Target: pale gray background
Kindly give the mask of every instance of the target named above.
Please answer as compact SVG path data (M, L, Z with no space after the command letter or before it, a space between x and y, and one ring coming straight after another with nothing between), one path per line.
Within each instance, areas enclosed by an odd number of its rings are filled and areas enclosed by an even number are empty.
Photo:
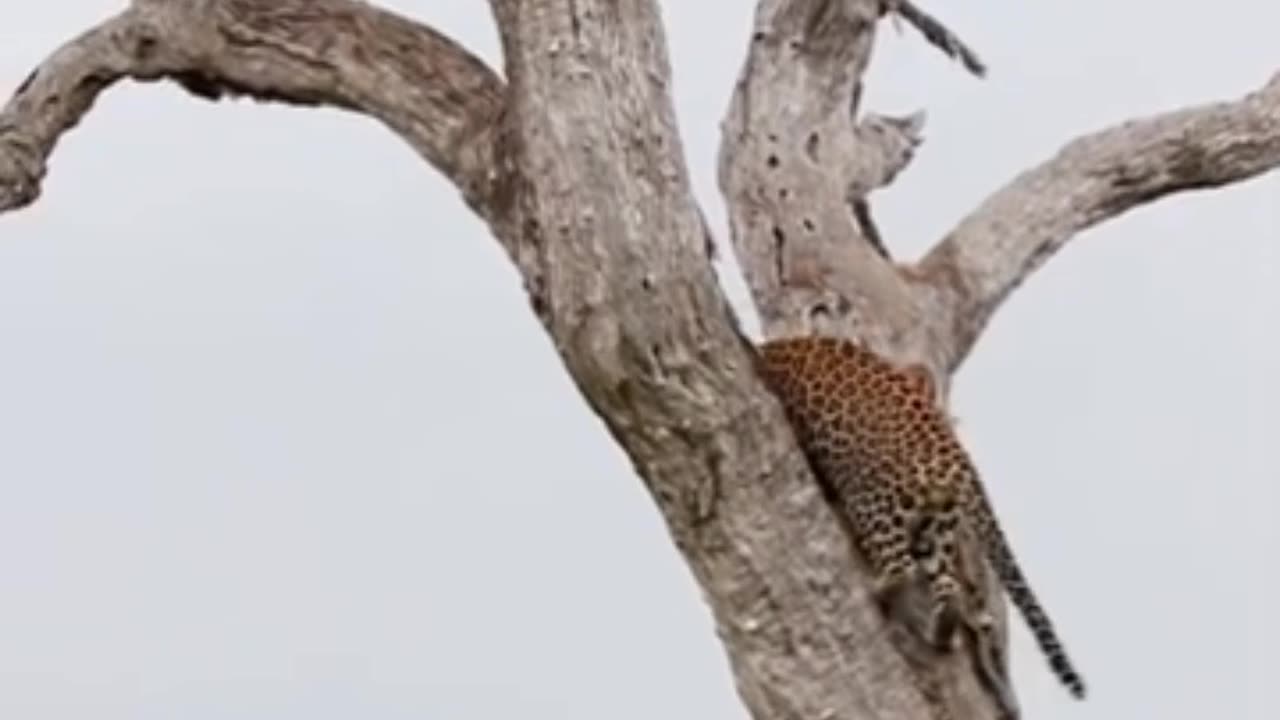
M707 611L639 481L571 386L526 304L515 271L447 184L375 122L336 112L194 102L172 87L128 85L115 88L57 150L42 201L0 223L0 718L28 720L350 718L743 719ZM1075 705L1053 681L1020 626L1014 643L1016 678L1029 719L1273 718L1280 581L1276 442L1280 311L1280 176L1166 201L1093 231L1043 270L1002 312L957 381L955 409L1028 571L1091 685L1091 700ZM1280 4L1225 0L1210 14L1201 2L1043 2L928 2L983 53L994 72L978 83L909 33L884 32L868 99L878 111L930 110L928 141L912 168L876 204L895 250L914 256L997 185L1076 134L1132 116L1245 93L1280 68ZM745 45L752 2L666 2L678 108L698 193L718 229L724 226L713 170L718 127ZM0 6L0 90L5 96L52 47L123 5L116 0L65 0ZM496 41L484 2L394 2L496 61Z

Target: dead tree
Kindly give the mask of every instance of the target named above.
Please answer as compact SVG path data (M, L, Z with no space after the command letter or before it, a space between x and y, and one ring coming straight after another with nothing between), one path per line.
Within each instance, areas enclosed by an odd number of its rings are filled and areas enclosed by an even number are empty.
M27 77L0 114L0 212L34 203L53 147L88 111L98 94L122 78L174 81L198 97L248 96L259 100L340 108L377 118L452 182L518 266L533 308L590 408L602 418L654 498L681 553L704 591L743 699L755 719L898 719L994 717L995 709L962 654L933 661L908 653L868 598L869 579L821 495L773 396L760 383L707 256L710 233L692 196L672 107L664 34L655 0L490 0L505 58L501 76L461 46L427 26L354 0L134 0L126 10L64 44ZM1280 164L1280 75L1241 99L1140 119L1075 140L989 197L916 263L894 263L870 220L866 196L903 170L920 140L921 117L894 118L858 112L861 82L881 17L895 13L976 74L983 64L956 36L906 0L760 0L741 75L723 126L719 181L729 209L731 238L767 337L820 332L858 338L894 360L921 364L934 374L941 394L1003 300L1060 247L1085 228L1176 191L1219 186L1255 176Z

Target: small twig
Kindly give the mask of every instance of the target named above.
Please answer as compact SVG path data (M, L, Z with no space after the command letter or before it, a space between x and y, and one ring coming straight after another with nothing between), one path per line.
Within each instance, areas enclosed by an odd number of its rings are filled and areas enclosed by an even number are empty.
M970 48L953 32L940 21L918 7L910 0L885 0L884 13L900 17L912 25L924 36L926 40L951 58L959 61L965 68L978 77L985 77L987 68L975 52Z

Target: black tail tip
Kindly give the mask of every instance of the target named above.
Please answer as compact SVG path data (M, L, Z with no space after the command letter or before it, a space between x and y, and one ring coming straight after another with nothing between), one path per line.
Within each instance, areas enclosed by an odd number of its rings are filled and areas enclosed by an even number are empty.
M1072 696L1078 700L1084 700L1086 696L1086 688L1082 678L1074 674L1070 674L1063 677L1063 682L1067 687Z

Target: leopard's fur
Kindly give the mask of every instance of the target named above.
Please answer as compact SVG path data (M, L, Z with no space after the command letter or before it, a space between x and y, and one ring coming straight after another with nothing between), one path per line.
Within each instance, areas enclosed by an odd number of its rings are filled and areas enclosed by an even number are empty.
M761 373L781 401L814 471L844 516L859 547L877 575L876 593L887 611L895 602L898 592L923 573L932 600L928 640L943 650L951 649L958 623L975 628L975 608L986 604L971 596L976 586L963 567L963 536L976 537L986 558L1024 618L1057 677L1078 699L1085 696L1085 687L1017 563L986 496L977 471L923 373L900 368L870 350L846 340L822 337L797 337L766 342L759 348Z

